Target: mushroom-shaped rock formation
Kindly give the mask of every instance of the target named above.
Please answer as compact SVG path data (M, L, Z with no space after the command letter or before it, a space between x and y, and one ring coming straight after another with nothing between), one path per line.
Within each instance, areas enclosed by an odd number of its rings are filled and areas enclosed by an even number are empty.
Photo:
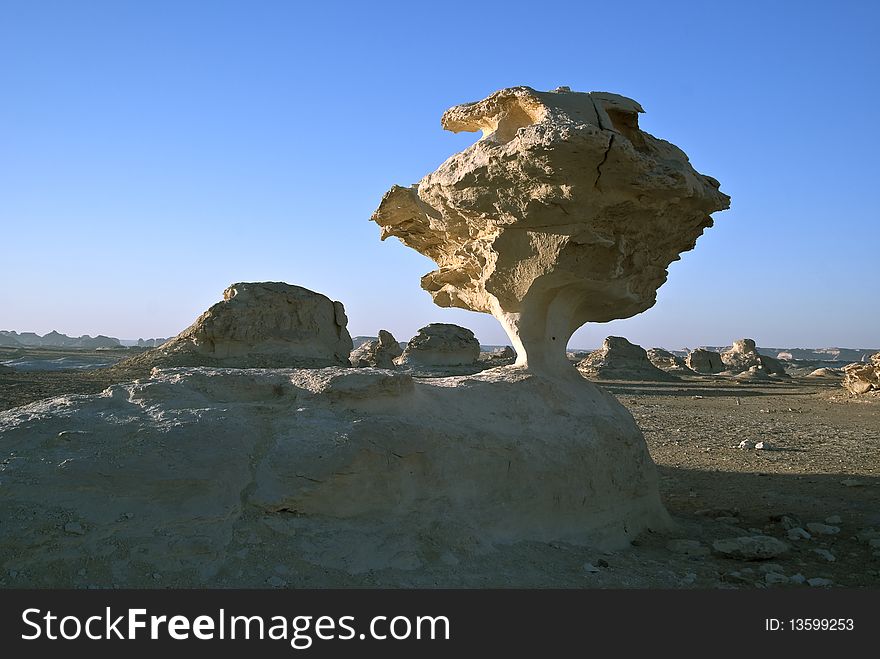
M604 340L602 348L592 353L578 363L577 368L588 377L599 379L661 381L675 381L679 379L652 364L643 348L622 337L609 336Z
M352 341L347 329L347 318L342 303L302 287L278 282L234 283L224 291L222 301L210 307L188 328L159 347L119 363L116 368L187 366L210 366L244 368L319 367L349 365Z
M698 348L688 353L686 357L685 362L687 367L696 372L702 374L714 374L723 372L726 369L719 353L702 348Z
M350 358L352 366L361 368L366 367L375 367L388 369L396 367L393 360L402 354L402 350L399 344L392 334L385 330L379 330L378 339L368 340L352 351Z
M408 343L398 362L403 365L437 367L474 365L477 361L480 353L480 346L472 331L458 325L442 323L432 323L420 329L417 334Z
M844 367L844 375L843 386L850 392L857 395L866 394L870 392L877 394L880 390L880 352L872 355L867 363L856 363L850 364Z
M712 225L711 212L729 208L729 197L719 191L719 182L694 170L683 150L638 129L638 102L606 92L579 93L560 88L549 93L518 87L498 91L482 101L453 107L442 116L442 127L452 131L483 131L483 137L410 188L395 186L386 195L371 218L382 227L381 239L393 236L435 261L439 269L422 277L422 284L439 306L464 308L493 314L505 328L518 355L517 364L533 371L556 372L569 368L565 349L572 332L588 321L602 322L635 315L654 305L657 288L666 281L668 265L695 244L704 229Z

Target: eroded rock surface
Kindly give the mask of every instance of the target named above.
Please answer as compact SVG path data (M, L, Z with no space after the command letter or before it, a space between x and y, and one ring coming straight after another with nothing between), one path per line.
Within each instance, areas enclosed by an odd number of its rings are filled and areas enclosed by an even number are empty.
M54 571L55 587L77 582L80 568L104 576L105 582L126 584L157 571L172 583L199 585L252 565L270 566L279 548L295 560L354 573L389 567L414 569L450 554L459 556L522 540L562 541L601 547L625 547L641 530L663 528L669 521L659 499L656 473L634 419L611 395L581 379L549 380L511 367L463 378L414 379L406 373L371 368L271 369L178 368L155 371L152 378L111 387L102 394L56 398L0 413L0 431L4 452L17 457L4 463L0 565L39 582L48 565L63 565Z
M844 367L844 373L843 386L850 392L857 395L872 393L877 394L880 390L880 351L871 356L868 362L850 364Z
M224 291L223 300L209 308L188 328L159 347L120 363L118 367L218 366L240 368L289 367L318 367L349 364L352 341L347 329L347 318L342 304L302 287L278 282L235 283Z
M761 373L771 376L787 376L786 370L780 361L774 358L758 353L755 340L746 338L735 341L730 349L721 353L721 358L726 370L733 374L750 373L759 377Z
M379 330L378 339L367 341L351 352L350 359L352 366L362 368L362 367L395 368L394 360L401 355L403 351L398 342L391 333L385 330Z
M686 365L685 360L678 356L662 348L652 348L646 351L649 361L658 368L676 375L695 375L696 373Z
M683 151L638 129L638 115L643 109L634 100L606 92L576 93L562 87L550 93L517 86L499 91L481 101L453 107L442 116L442 127L452 131L483 131L482 139L451 158L411 188L395 186L386 194L372 218L382 227L381 239L393 236L435 261L439 268L422 278L422 285L440 306L465 308L493 314L504 326L518 355L517 364L540 370L556 371L569 367L564 350L572 333L585 322L626 318L653 306L657 289L667 278L667 265L693 246L705 228L712 225L711 213L729 207L729 198L719 191L719 182L694 170Z
M687 367L700 374L714 374L723 372L726 369L719 353L701 348L698 348L688 353L685 362Z
M673 381L678 380L676 376L670 374L652 364L643 348L622 337L609 336L604 340L602 348L594 352L578 363L577 368L587 377L599 379Z
M432 323L420 329L417 335L410 340L398 361L403 365L422 367L468 366L476 363L480 353L480 346L472 331L458 325L443 323Z

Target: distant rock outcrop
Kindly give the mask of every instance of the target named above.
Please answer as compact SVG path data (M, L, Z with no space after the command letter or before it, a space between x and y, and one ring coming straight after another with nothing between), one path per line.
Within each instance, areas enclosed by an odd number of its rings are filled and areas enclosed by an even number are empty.
M786 370L779 360L758 353L755 341L751 339L746 338L735 341L730 349L721 353L721 359L728 371L735 374L747 372L754 368L768 375L781 376L787 376Z
M629 380L667 381L676 381L678 378L652 364L645 350L640 346L633 344L623 337L608 336L604 341L602 348L594 352L578 363L577 368L588 377L602 379Z
M153 338L147 339L139 338L137 341L137 347L141 347L150 348L158 347L164 344L169 339L165 338Z
M116 367L223 366L238 368L262 368L348 366L352 343L347 327L347 319L342 303L332 301L323 295L298 286L276 282L235 283L225 290L223 300L207 310L188 328L161 346L119 363Z
M652 348L647 351L647 356L650 362L655 366L665 371L678 375L696 375L696 373L686 365L684 359L662 348Z
M79 337L71 337L53 330L42 337L33 332L18 333L14 331L0 331L0 346L80 348L85 349L117 348L122 346L119 339L102 335L94 337L83 335Z
M379 330L378 339L366 341L352 351L350 357L351 365L355 367L374 367L390 369L396 367L393 360L401 355L403 351L397 341L391 333L385 330Z
M855 363L847 365L844 369L844 375L843 386L850 392L854 394L859 395L870 393L877 394L880 390L880 351L871 356L867 363Z
M725 366L721 359L721 355L717 352L701 348L689 352L685 359L686 366L696 372L702 374L716 374L725 370Z
M479 343L471 330L457 325L444 323L432 323L420 329L417 335L410 340L398 361L402 365L428 367L463 366L472 365L477 362L480 352Z

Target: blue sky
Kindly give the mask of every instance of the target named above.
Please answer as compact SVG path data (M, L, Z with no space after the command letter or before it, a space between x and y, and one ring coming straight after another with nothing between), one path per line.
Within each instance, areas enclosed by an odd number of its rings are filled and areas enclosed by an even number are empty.
M268 280L297 283L345 302L353 336L387 328L404 341L429 322L455 322L472 328L483 343L505 343L502 328L489 315L437 308L418 283L433 263L393 239L382 243L369 216L391 184L411 184L476 137L442 132L438 119L446 108L512 85L620 92L643 104L642 128L685 149L697 169L720 180L733 205L681 260L673 265L655 307L632 319L584 326L569 345L595 347L608 334L624 335L648 348L722 344L746 335L767 346L880 347L877 184L878 2L563 2L359 3L98 1L0 1L0 329L109 334L123 338L172 335L184 328L232 282Z

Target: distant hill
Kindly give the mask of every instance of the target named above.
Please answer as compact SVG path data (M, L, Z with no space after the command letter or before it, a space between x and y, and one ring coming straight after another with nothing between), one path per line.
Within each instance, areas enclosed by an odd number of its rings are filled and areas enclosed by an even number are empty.
M101 349L122 347L119 339L102 335L94 337L83 335L79 337L71 337L53 330L42 337L33 332L26 332L18 333L14 331L0 330L0 346L9 347L58 347L92 349Z
M761 354L783 360L816 361L836 361L847 364L854 362L866 361L873 354L878 352L878 348L870 349L859 349L832 347L826 348L790 348L768 347L757 347L757 351ZM712 351L721 352L728 350L731 346L698 346ZM682 356L686 355L688 351L671 351Z

